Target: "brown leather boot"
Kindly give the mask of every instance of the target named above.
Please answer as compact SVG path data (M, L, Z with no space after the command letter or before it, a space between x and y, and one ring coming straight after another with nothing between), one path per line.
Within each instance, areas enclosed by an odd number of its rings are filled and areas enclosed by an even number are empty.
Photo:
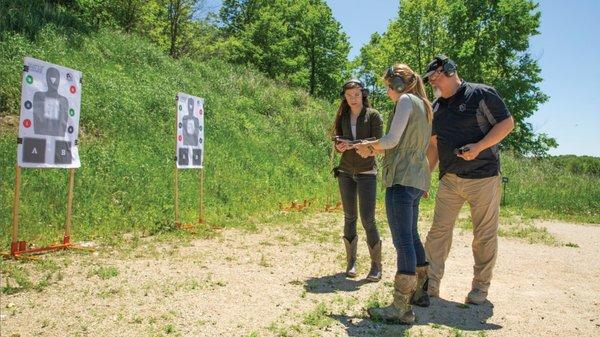
M346 277L352 278L357 277L355 263L356 265L357 248L358 236L354 236L356 237L350 242L345 236L343 239L345 245L347 265L346 270Z
M391 305L381 308L372 308L367 311L373 320L380 320L391 323L408 324L413 324L415 321L415 317L410 301L412 295L416 287L417 279L415 275L396 274L394 285L393 301Z
M376 243L373 247L368 246L371 260L371 268L366 278L366 281L373 282L377 282L381 280L382 274L382 264L381 260L382 246L382 240Z
M411 304L413 304L422 307L427 307L430 305L430 301L428 293L428 274L427 276L428 264L423 266L419 266L416 270L417 274L417 282L416 289L411 299Z

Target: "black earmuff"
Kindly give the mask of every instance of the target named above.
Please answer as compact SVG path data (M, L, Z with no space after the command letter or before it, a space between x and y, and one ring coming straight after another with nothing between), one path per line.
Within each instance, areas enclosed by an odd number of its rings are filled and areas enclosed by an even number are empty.
M397 92L401 92L405 89L406 85L406 84L403 78L395 73L393 67L389 67L386 74L386 78L388 78L389 82L389 87Z
M355 84L359 86L361 90L363 97L367 97L369 94L369 90L365 88L365 86L363 82L357 79L350 79L343 84L342 89L339 96L343 98L347 89L346 87L351 84Z
M455 62L446 56L441 55L441 56L436 57L442 64L443 71L445 75L449 77L454 76L457 70L457 66Z

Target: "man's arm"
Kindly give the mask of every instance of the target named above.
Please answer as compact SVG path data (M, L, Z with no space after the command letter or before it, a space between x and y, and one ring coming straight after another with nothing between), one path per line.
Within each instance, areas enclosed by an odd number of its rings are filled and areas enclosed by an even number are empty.
M514 128L514 120L512 116L510 116L492 127L492 128L483 139L476 143L466 145L470 150L457 155L466 160L471 160L477 157L480 152L493 146L497 144L503 140Z
M512 116L505 119L499 123L494 126L482 140L478 142L480 149L484 150L493 146L501 142L514 128L514 120Z
M430 137L430 140L426 155L427 155L427 159L429 164L429 169L431 173L437 166L439 159L437 145L437 137L438 136L434 135Z

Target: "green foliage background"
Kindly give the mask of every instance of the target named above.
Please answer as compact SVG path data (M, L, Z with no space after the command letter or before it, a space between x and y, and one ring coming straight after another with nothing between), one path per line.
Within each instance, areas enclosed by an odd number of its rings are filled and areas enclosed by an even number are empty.
M468 0L401 0L398 15L383 34L373 34L370 42L362 47L360 55L353 64L372 87L381 93L379 79L386 68L398 62L409 64L420 75L434 55L445 54L457 63L459 76L468 81L488 84L496 88L503 98L515 120L515 129L502 143L503 148L510 149L520 155L545 155L550 148L558 146L554 139L544 134L535 134L527 120L548 98L540 89L540 69L536 59L532 58L528 50L530 37L537 35L541 16L537 3L532 0L500 0L490 1Z
M22 58L27 55L80 70L84 75L80 139L81 169L76 170L73 236L78 240L93 239L109 241L131 230L151 235L173 229L173 201L175 94L181 91L206 98L206 218L210 225L251 228L268 220L266 216L276 213L279 203L308 199L313 202L309 212L321 210L325 204L338 201L337 183L331 176L329 129L338 103L315 98L286 79L274 80L256 70L256 65L232 64L218 54L227 50L227 43L213 45L203 53L193 53L194 47L177 44L179 54L172 58L163 28L138 31L151 21L155 28L163 24L146 18L157 8L142 10L137 24L127 28L109 5L129 4L138 0L101 1L97 2L80 0L42 1L39 7L34 0L24 0L14 7L15 1L0 0L0 17L0 245L5 248L9 246L16 153L16 121L19 113ZM518 155L504 153L503 172L510 180L506 188L506 207L525 215L600 223L600 199L599 158L566 156L545 158L523 158ZM67 178L65 170L42 170L24 169L22 180L21 213L21 239L42 244L54 241L61 233L65 215ZM180 206L183 222L194 222L197 216L198 192L198 171L180 171ZM194 34L202 44L224 38L213 27L202 32L188 22L185 34ZM436 186L435 178L430 198L422 203L425 213L432 209ZM375 106L385 114L388 110L382 99ZM364 47L363 56L375 52L372 47Z

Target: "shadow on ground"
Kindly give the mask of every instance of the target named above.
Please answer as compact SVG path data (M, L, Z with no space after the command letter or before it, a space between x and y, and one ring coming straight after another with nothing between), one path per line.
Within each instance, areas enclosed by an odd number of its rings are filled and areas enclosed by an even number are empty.
M427 308L423 308L414 306L413 309L417 317L417 321L414 325L415 327L424 326L429 326L433 331L438 330L451 330L456 329L464 331L476 331L497 330L502 329L502 326L486 322L493 314L493 304L488 301L481 305L467 305L460 303L443 299L436 298L431 300L431 305ZM362 337L373 336L402 336L411 326L388 324L381 322L376 322L369 319L365 309L365 316L355 317L340 315L329 315L329 317L336 320L345 326L348 336L358 336Z
M346 277L345 273L338 273L336 274L313 278L308 279L305 283L304 287L307 292L320 294L329 293L333 293L337 291L342 291L349 292L358 290L363 285L368 282L363 279L350 279Z

